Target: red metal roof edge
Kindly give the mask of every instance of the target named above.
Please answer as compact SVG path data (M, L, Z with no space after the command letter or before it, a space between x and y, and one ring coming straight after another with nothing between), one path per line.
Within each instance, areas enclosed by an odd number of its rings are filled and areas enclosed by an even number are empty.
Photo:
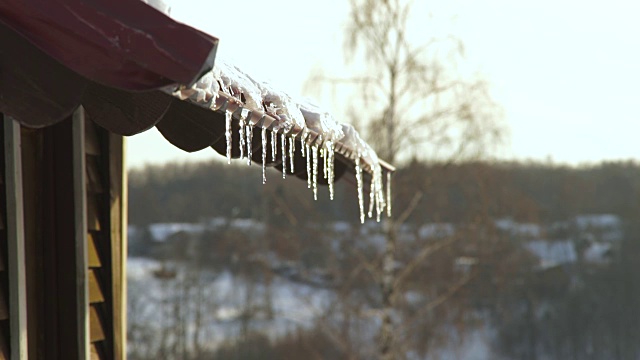
M138 0L5 0L0 3L0 22L51 58L70 70L68 76L77 77L77 83L83 89L68 89L82 95L85 85L83 78L111 87L131 92L152 90L175 84L190 85L213 67L218 43L218 39L180 23ZM336 145L337 158L353 167L355 159L354 150L339 141ZM260 126L270 128L276 119L256 109L248 109L262 120ZM381 160L380 164L388 173L396 170L392 166ZM313 143L319 134L310 131L309 143ZM245 106L235 98L226 97L238 106ZM292 133L297 133L303 130L295 127ZM81 101L79 97L73 101L77 105ZM370 164L364 167L371 173ZM54 121L65 114L56 117L49 120ZM227 95L221 92L219 99ZM71 104L65 104L65 111Z
M133 91L150 90L173 84L192 84L205 72L213 67L218 39L174 20L141 1L132 0L5 0L0 2L0 22L4 23L51 57L75 72L89 79L108 86Z

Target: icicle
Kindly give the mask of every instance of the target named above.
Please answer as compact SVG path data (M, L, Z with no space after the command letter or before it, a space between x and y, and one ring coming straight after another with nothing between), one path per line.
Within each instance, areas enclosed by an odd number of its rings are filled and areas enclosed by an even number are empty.
M294 166L295 146L295 135L292 135L289 139L289 153L290 165L290 169L291 173L294 173Z
M262 144L262 178L263 184L266 184L266 171L267 149L267 130L266 128L262 128L261 136Z
M377 184L378 182L377 189L377 220L379 223L382 214L386 205L384 189L381 170L377 170Z
M356 159L356 164L355 168L356 172L356 177L358 192L358 201L359 205L360 219L361 223L364 223L365 219L364 207L363 184L362 173L362 169L360 163L360 156L359 153Z
M247 146L247 165L251 166L252 160L252 151L253 143L252 145L253 137L253 126L251 125L247 125L246 128L246 132L247 142L246 140Z
M375 178L376 177L372 176L371 185L370 183L369 199L370 203L369 204L368 217L371 218L373 217L373 210L375 202Z
M232 143L232 128L231 124L232 118L232 113L225 110L226 126L225 134L226 138L226 154L229 165L231 163Z
M382 211L383 213L384 204L384 200L383 193L380 188L381 184L381 180L379 179L379 180L375 182L377 183L376 188L376 222L380 222Z
M239 120L239 137L240 155L240 159L244 159L245 155L246 140L245 137L245 130L246 122L245 124L246 117L246 113L243 108L243 110Z
M327 159L328 161L328 156L326 148L323 148L322 150L323 162L323 175L324 179L328 179L328 168L327 163L328 165Z
M311 172L311 156L310 147L307 143L306 148L306 152L307 156L306 158L307 162L306 163L307 167L308 187L310 189L312 185Z
M277 134L275 130L272 130L271 137L272 158L272 161L276 161L277 153Z
M314 200L317 200L317 187L318 165L318 146L314 144L312 148L313 166L312 182L313 186Z
M391 189L392 184L391 179L391 172L387 172L386 191L386 203L387 217L391 218L392 214L392 207L391 194L392 190Z
M333 142L329 141L326 143L328 156L325 167L329 169L327 170L328 176L328 183L330 196L330 200L334 200L334 180L335 176L334 169L334 156L335 154L334 149Z
M301 155L304 159L306 156L305 152L306 144L306 138L307 136L304 132L301 139Z
M286 134L282 133L284 134L281 134L282 157L282 173L283 179L286 178L287 166L287 148L286 144L287 144Z

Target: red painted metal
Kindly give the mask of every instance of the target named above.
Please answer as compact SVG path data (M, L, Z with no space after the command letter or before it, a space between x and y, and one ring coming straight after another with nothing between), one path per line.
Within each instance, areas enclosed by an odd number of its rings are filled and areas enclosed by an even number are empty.
M48 55L82 76L105 85L135 91L149 90L176 83L189 85L212 67L218 43L216 38L178 22L138 0L1 0L0 5L0 21L21 35Z

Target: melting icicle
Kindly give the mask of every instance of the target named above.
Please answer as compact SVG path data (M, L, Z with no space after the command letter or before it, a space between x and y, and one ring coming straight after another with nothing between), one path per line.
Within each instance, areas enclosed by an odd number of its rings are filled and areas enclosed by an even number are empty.
M287 141L285 133L281 134L282 157L282 169L283 179L286 178L287 166L287 145L286 147Z
M231 124L232 118L232 113L225 111L226 127L225 133L226 139L226 154L229 165L231 163L232 141L232 128Z
M334 180L335 176L334 169L334 154L335 156L333 142L329 141L326 143L327 149L327 154L328 154L325 166L327 169L328 179L328 183L330 196L330 200L334 200Z
M383 210L384 205L384 201L383 192L381 188L381 180L379 176L378 175L376 182L376 194L375 192L376 198L376 221L380 223L381 214Z
M312 182L313 186L314 200L317 200L317 187L318 165L318 146L314 144L312 148L313 166Z
M266 184L266 171L267 149L267 130L266 128L262 128L261 136L262 144L262 178L263 184Z
M253 147L252 141L253 143L253 126L247 123L245 131L246 137L246 141L247 165L251 166L253 151L252 147Z
M276 161L277 151L277 135L276 131L272 131L271 136L271 143L272 157L272 161Z
M391 172L387 172L386 187L386 200L387 204L386 205L387 213L387 217L391 218L392 214L392 210L391 191Z
M311 156L310 147L307 143L306 148L306 152L307 156L306 158L307 172L308 188L310 189L312 185L311 172Z
M368 212L368 217L371 218L373 217L373 212L375 201L375 177L372 177L371 184L370 183L369 202L370 200Z
M252 160L252 150L253 144L252 146L253 136L253 126L249 124L249 125L246 126L246 131L247 142L246 140L247 146L247 165L251 166Z
M243 108L243 110L239 120L239 137L240 155L240 159L244 159L245 155L245 149L246 145L245 136L245 128L246 124L245 122L246 118L246 114L244 110Z
M323 175L324 179L328 179L328 158L327 149L325 148L322 149L323 163Z
M361 223L364 223L365 219L364 207L363 184L362 173L362 169L360 163L360 155L358 155L356 159L356 164L355 168L356 172L356 177L358 192L358 201L359 205L360 219Z
M381 170L379 168L376 172L377 182L378 183L377 188L377 221L380 222L381 215L384 211L384 209L386 205L384 189Z
M295 135L292 135L289 139L289 153L290 165L290 169L291 173L294 173L294 166L295 146Z

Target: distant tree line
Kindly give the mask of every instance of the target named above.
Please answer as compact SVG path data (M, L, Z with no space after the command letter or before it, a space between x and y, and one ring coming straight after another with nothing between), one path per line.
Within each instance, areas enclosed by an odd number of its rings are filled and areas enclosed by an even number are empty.
M401 166L394 176L394 211L400 213L418 200L399 234L413 238L403 241L398 251L397 354L414 354L422 358L438 358L438 349L460 342L472 329L488 325L494 332L491 351L508 359L598 359L607 358L634 359L640 355L640 314L634 305L640 294L640 263L636 257L639 247L637 223L640 182L640 164L633 162L612 162L576 167L537 162L475 162L446 164L411 161ZM322 195L315 203L305 181L290 178L283 180L279 172L269 172L267 184L262 186L260 168L209 162L155 166L130 171L130 223L144 229L147 224L162 222L198 222L218 218L251 218L266 223L265 232L256 238L227 226L205 232L193 239L182 233L166 242L149 246L145 254L163 262L182 261L190 269L175 286L182 291L165 293L161 307L168 318L154 336L141 311L130 311L131 358L145 359L158 355L167 358L280 358L282 353L314 354L320 358L372 358L372 339L363 338L362 326L382 304L376 287L381 250L373 239L380 236L381 228L360 229L356 190L348 175L338 183L334 202ZM605 263L576 262L543 269L522 246L523 240L497 230L495 219L508 217L518 222L546 224L589 213L618 215L625 225L623 239L613 245ZM312 328L298 329L281 338L268 338L250 328L255 319L277 317L271 309L271 279L289 271L269 263L270 256L275 256L280 267L291 263L299 277L291 281L309 281L301 273L326 275L326 285L334 293L329 312L317 318ZM204 269L215 274L227 271L244 280L245 295L240 336L228 338L216 351L198 346L207 341L206 331L190 333L186 331L188 321L204 324L216 307L215 298L202 293ZM456 231L439 239L424 239L417 235L422 225L430 223L454 223ZM353 225L340 233L327 223L343 220ZM580 234L569 231L558 238L579 240Z
M640 164L632 161L608 162L577 167L538 162L516 162L443 164L412 161L400 167L394 177L394 212L402 212L408 205L418 190L424 195L407 221L415 223L446 222L458 223L466 222L480 211L493 218L510 217L517 221L542 222L565 220L578 214L609 213L628 219L640 216ZM258 167L249 167L243 164L228 165L218 161L196 163L156 165L132 170L129 174L129 223L135 225L145 225L157 222L195 222L214 217L254 218L276 224L294 225L310 221L314 222L339 221L358 222L357 194L351 174L346 174L347 181L343 180L337 183L335 200L329 201L327 189L322 188L318 201L314 201L305 181L291 178L283 180L279 172L269 172L266 186L261 184L261 172Z

